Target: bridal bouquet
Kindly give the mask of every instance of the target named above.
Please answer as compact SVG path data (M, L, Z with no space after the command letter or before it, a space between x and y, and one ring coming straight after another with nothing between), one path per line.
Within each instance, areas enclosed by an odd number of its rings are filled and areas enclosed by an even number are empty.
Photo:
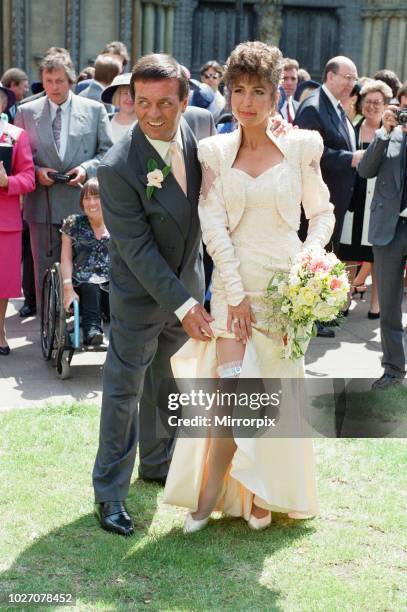
M266 316L271 330L281 332L285 335L283 354L284 359L297 359L304 355L310 338L316 334L316 321L327 322L333 320L338 316L346 302L349 289L349 283L344 264L340 262L333 253L328 253L320 247L309 247L298 254L289 272L276 272L270 280L266 294Z

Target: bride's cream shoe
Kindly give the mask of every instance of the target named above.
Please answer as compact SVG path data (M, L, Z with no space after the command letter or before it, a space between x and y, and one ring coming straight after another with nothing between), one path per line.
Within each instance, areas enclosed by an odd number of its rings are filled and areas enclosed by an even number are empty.
M315 515L313 514L307 514L295 511L288 513L288 517L292 519L301 520L305 520L315 518Z
M267 515L261 518L257 518L252 514L247 522L249 527L254 530L261 530L266 528L271 524L272 518L271 513L270 511Z
M186 516L183 528L183 533L186 534L194 533L201 530L205 528L209 521L210 515L205 518L199 520L193 518L189 511Z
M206 517L202 519L193 519L191 512L188 512L186 516L183 529L183 533L188 534L196 532L201 530L205 528L209 521L210 515L211 513ZM226 484L227 483L223 482L221 492L217 499L215 506L216 508L216 504L218 504L220 499L225 495L226 491Z

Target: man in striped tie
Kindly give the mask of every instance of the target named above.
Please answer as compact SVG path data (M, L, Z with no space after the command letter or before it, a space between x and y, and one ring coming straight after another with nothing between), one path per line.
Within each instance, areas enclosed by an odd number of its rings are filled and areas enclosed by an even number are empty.
M63 220L71 214L80 213L79 199L82 183L95 174L101 158L111 145L109 120L104 106L98 102L77 96L70 89L75 80L75 72L69 53L64 49L60 49L45 56L39 66L45 92L44 96L20 106L15 119L15 124L27 130L31 145L36 169L37 189L26 197L24 212L24 219L28 221L35 276L37 309L40 309L42 280L45 270L60 259L61 242L59 229ZM68 176L66 182L56 181L53 172Z
M296 112L300 103L293 99L294 94L296 90L298 82L298 73L299 65L296 59L284 58L283 71L281 86L283 87L286 98L284 103L279 113L291 124L293 124Z

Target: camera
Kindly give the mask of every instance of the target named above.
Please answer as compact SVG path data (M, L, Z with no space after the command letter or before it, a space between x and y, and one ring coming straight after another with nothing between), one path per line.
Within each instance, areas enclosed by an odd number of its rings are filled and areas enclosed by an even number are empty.
M70 181L76 175L72 174L67 174L56 172L49 172L48 175L55 183L66 183Z
M406 126L407 126L407 108L403 108L401 109L396 111L396 117L399 124L399 125Z

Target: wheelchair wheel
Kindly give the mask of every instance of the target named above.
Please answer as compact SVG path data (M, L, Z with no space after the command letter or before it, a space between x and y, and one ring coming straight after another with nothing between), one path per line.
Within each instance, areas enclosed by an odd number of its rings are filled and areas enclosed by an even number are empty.
M49 361L52 357L54 347L56 323L57 297L57 291L55 281L55 273L54 269L48 269L45 273L43 281L42 290L41 321L41 348L44 359Z
M55 334L55 347L58 352L64 350L69 342L67 335L66 323L67 317L63 304L63 300L64 296L63 291L63 282L61 268L59 263L55 263L53 267L55 275L54 279L55 281L56 303L56 307L55 311L56 315Z
M57 372L61 379L64 380L70 377L70 363L68 358L64 356L63 352L61 355L58 355L57 360Z

